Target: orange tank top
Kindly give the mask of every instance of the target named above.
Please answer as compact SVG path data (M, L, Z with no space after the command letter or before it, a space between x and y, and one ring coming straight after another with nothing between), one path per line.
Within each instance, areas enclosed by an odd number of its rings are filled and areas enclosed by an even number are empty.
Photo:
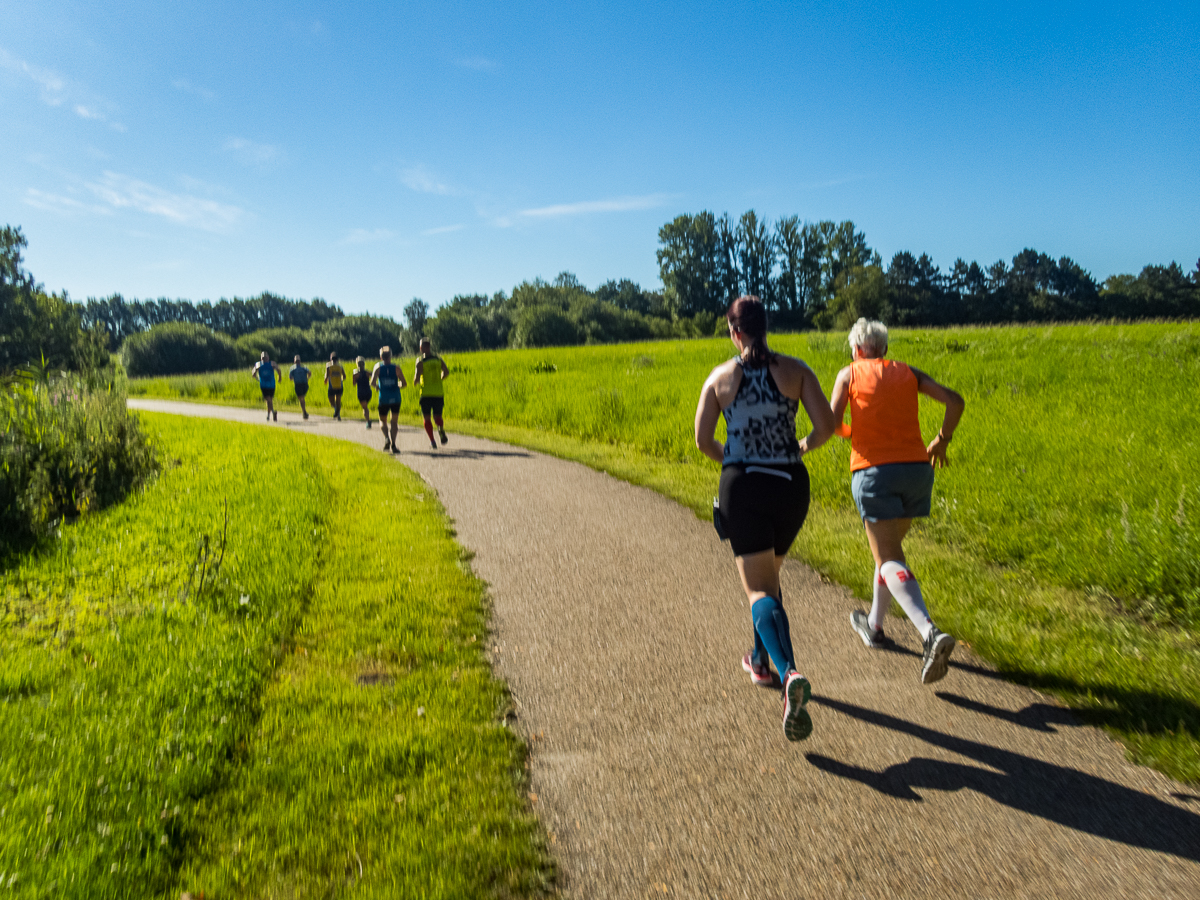
M858 360L852 364L849 388L849 406L851 413L851 471L893 463L928 462L928 455L921 435L918 414L918 386L916 376L907 364L881 358Z

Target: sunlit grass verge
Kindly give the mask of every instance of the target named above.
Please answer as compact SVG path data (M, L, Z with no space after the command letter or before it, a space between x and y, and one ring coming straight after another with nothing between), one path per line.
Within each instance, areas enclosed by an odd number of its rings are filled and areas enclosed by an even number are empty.
M224 423L151 416L166 468L157 481L121 504L65 528L56 546L0 571L0 883L18 897L176 897L189 886L211 897L277 895L283 885L336 894L351 876L364 895L438 897L536 893L551 875L536 824L522 803L523 747L497 720L505 698L472 635L483 636L482 587L466 570L432 493L426 500L414 475L362 448ZM359 688L355 679L364 673L377 683Z

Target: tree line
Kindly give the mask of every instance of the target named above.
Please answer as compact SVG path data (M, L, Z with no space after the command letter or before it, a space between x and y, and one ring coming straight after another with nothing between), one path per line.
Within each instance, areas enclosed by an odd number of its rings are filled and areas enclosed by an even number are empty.
M795 215L768 224L751 209L735 221L726 213L719 217L710 212L680 215L660 228L658 258L665 307L674 315L689 316L704 311L720 314L741 294L757 294L766 304L776 327L799 329L845 327L863 314L895 325L924 326L1105 319L1188 318L1200 316L1200 264L1189 274L1176 263L1146 266L1139 275L1114 275L1101 284L1068 256L1057 259L1030 249L985 267L959 258L943 273L927 254L895 253L887 267L852 221L801 222Z

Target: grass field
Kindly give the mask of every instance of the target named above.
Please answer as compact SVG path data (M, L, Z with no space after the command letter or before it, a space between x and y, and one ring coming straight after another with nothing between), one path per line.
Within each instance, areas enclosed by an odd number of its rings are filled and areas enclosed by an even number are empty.
M890 355L917 365L965 395L968 409L951 448L952 467L939 473L933 516L917 524L907 545L937 619L1018 681L1053 692L1126 743L1133 758L1185 780L1200 782L1200 407L1192 397L1200 380L1200 324L1085 325L893 331ZM475 353L449 357L447 419L450 426L579 460L672 496L706 516L718 470L692 447L691 424L699 387L709 369L733 353L727 339ZM815 507L796 547L796 554L865 598L873 570L849 492L848 444L836 439L805 459L812 474ZM129 394L245 405L259 403L255 384L240 372L132 381ZM772 346L810 362L828 392L837 370L849 361L844 334L813 334L779 336ZM936 431L941 409L923 401L922 422L927 436ZM418 421L409 390L402 415ZM318 389L313 411L329 409Z
M484 656L486 618L482 585L470 573L436 498L413 473L359 446L221 423L147 416L169 466L155 483L127 502L64 528L54 548L0 572L0 882L14 897L179 897L184 890L211 898L335 896L352 887L356 896L472 897L541 895L554 876L542 834L524 799L524 745L503 725L507 697ZM421 567L398 563L419 556Z

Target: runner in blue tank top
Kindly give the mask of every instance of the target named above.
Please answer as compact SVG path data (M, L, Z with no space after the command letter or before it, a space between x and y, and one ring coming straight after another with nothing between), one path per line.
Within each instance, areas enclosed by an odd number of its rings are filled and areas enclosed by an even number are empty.
M266 405L268 421L277 420L277 413L274 409L273 402L276 386L276 377L282 377L282 372L277 365L270 360L268 355L265 351L260 354L260 361L254 365L251 371L251 377L256 379L259 383L262 395Z
M389 450L394 454L399 453L397 444L398 416L401 400L401 389L408 385L398 366L392 362L390 346L383 346L380 351L381 361L375 366L371 376L370 384L377 389L379 419L385 435L384 450ZM390 434L388 419L390 412Z

